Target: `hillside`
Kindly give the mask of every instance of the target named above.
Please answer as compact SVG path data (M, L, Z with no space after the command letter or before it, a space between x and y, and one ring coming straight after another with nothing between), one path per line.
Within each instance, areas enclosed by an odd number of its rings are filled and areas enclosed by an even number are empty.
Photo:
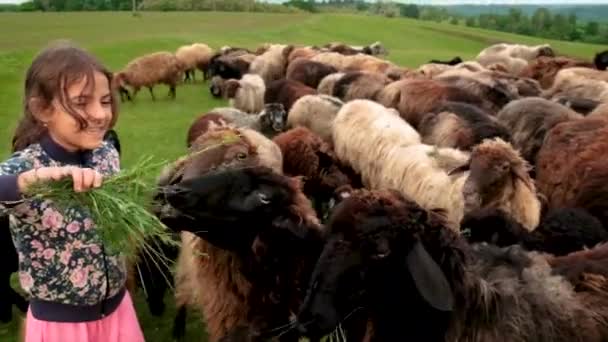
M451 13L467 16L476 16L487 13L500 14L507 14L511 8L520 9L525 15L530 16L539 8L543 7L548 9L554 14L568 15L574 13L580 21L591 21L604 22L608 21L608 4L604 5L453 5L443 6Z

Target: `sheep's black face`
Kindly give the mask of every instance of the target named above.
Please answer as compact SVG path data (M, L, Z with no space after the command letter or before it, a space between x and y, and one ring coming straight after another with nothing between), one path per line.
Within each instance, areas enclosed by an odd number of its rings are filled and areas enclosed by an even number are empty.
M287 113L283 105L279 103L272 103L264 105L266 106L261 113L260 112L262 125L264 127L270 127L276 132L282 132L286 130L287 122Z
M606 51L596 54L594 61L595 67L599 70L606 70L608 67L608 51Z
M548 47L543 47L539 49L537 57L545 56L546 57L555 57L555 53L553 49L552 48L547 46Z
M510 216L500 209L492 208L483 208L466 214L461 222L461 230L465 231L469 242L485 242L500 246L507 246L516 244L520 241L519 236L524 229L514 221Z
M418 235L426 224L431 224L432 220L427 212L412 202L404 201L395 195L379 196L375 192L362 196L357 192L338 205L329 223L330 235L314 271L308 293L298 316L299 328L303 334L315 338L329 333L353 314L366 312L372 320L384 321L405 315L412 316L412 321L424 322L425 318L420 318L415 315L452 311L454 298L450 286L443 272L419 240ZM448 229L437 225L436 230ZM445 331L439 328L439 336Z
M249 249L256 235L274 219L276 215L290 198L290 192L281 175L276 174L265 168L251 168L212 172L202 176L182 181L178 184L164 189L164 196L166 201L179 212L179 218L187 218L191 223L191 228L195 234L206 240L223 248L232 249Z

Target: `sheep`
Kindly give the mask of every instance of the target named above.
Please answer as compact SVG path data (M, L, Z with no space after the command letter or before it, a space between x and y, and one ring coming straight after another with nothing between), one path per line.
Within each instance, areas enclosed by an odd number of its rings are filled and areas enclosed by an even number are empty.
M426 208L441 208L447 211L448 217L454 228L460 223L463 214L481 207L493 206L504 209L529 230L537 226L540 214L540 205L533 180L528 175L529 166L509 144L498 138L487 140L474 147L471 154L458 150L421 144L419 135L414 129L379 104L363 100L355 100L345 105L338 114L334 122L333 131L334 148L339 160L352 168L361 175L364 185L371 189L394 188L412 198Z
M299 58L290 63L286 72L286 79L300 82L308 86L316 89L323 78L328 75L337 72L337 69L328 65L303 58Z
M605 341L608 337L608 281L596 273L577 281L576 287L567 279L554 273L545 255L525 251L519 247L500 248L485 244L469 244L456 232L450 230L440 212L428 211L413 201L390 191L361 191L344 200L335 210L330 219L325 246L314 270L307 296L297 318L299 332L313 338L329 333L353 311L366 313L371 323L367 341L390 341L398 337L416 341Z
M465 215L461 223L461 229L468 231L467 238L470 242L487 242L502 247L519 244L527 250L544 252L556 255L564 255L587 248L591 248L600 243L608 240L608 232L604 228L599 220L582 209L574 208L568 208L552 209L544 216L539 225L534 231L530 232L524 229L521 225L513 221L506 213L498 209L490 208L472 212Z
M264 96L266 89L265 81L257 74L244 74L240 80L232 79L224 81L219 84L221 90L219 91L223 97L229 99L230 106L231 106L244 112L252 114L262 111L264 104ZM218 84L216 83L211 86L215 86Z
M348 176L351 172L343 172L344 166L339 163L330 145L308 129L301 126L275 136L272 140L280 147L283 157L283 169L285 174L289 176L304 176L303 191L307 197L313 200L318 217L324 217L330 200L336 195L340 196L339 192L349 192L352 183Z
M521 72L520 76L536 79L544 90L551 87L554 81L556 74L562 69L573 67L587 67L592 68L593 64L583 61L562 56L554 57L547 57L541 56L529 63L528 67Z
M439 147L448 147L463 150L469 150L474 146L489 138L498 137L505 141L511 141L510 131L488 113L474 106L468 104L455 102L445 102L442 106L438 107L431 113L425 115L420 123L418 130L422 137L422 142L426 144L435 145Z
M537 182L539 191L546 197L548 208L576 207L585 209L598 218L604 226L608 228L608 210L606 210L606 186L608 179L608 169L600 156L608 149L608 121L604 118L588 117L582 119L563 122L553 127L546 136L543 144L538 153L536 165Z
M334 119L338 112L344 104L344 103L337 98L325 95L305 95L296 101L289 112L287 118L287 127L293 128L300 126L308 128L323 140L328 143L333 144L332 137L332 128Z
M328 75L321 80L317 88L318 93L321 94L328 95L332 95L335 84L339 79L345 75L345 73L339 72Z
M376 56L379 55L388 55L388 51L381 42L377 41L369 45L360 47L358 46L350 46L343 43L330 43L325 45L324 48L325 48L332 52L336 52L345 55L350 55L363 54Z
M603 103L605 104L599 104L599 105L595 107L593 111L589 113L588 117L593 118L597 118L608 117L608 103Z
M219 107L197 117L190 127L187 134L187 147L190 147L195 140L201 135L211 130L229 127L244 127L257 131L270 138L286 129L287 121L286 119L287 115L281 104L270 104L265 106L259 114L253 115L245 113L235 108L229 107Z
M211 57L208 70L208 77L219 76L225 79L240 79L244 74L248 73L251 64L257 56L245 50L239 49L229 50L224 53L218 53Z
M272 328L288 323L290 310L295 310L303 295L299 293L307 280L306 264L314 264L320 248L321 227L309 202L302 193L298 182L269 169L255 167L275 164L281 160L269 160L259 155L255 146L240 130L211 131L198 138L193 147L190 157L171 167L159 178L160 198L164 199L158 214L170 228L182 231L183 243L176 280L178 308L188 304L197 306L204 314L210 341L217 341L242 326L250 327L252 333L272 333ZM239 139L228 144L225 138L236 135ZM179 326L183 322L176 322L178 333L184 331ZM218 146L210 150L204 149L212 146ZM201 258L200 253L207 255Z
M585 290L598 284L597 280L599 276L604 278L608 276L608 269L606 269L608 253L608 243L602 243L590 249L585 249L562 256L555 256L547 255L548 262L553 269L553 274L560 275L567 279L577 291Z
M543 44L534 46L530 46L518 44L512 44L500 43L487 47L480 52L476 58L476 60L483 59L488 56L499 55L515 58L519 58L529 62L539 57L555 57L555 53L549 44Z
M607 70L608 66L608 50L604 51L596 54L594 58L594 66L599 70Z
M455 57L451 59L452 60L446 61L436 60L434 59L428 62L430 64L440 64L445 65L454 66L463 62L463 60L458 56Z
M485 109L489 109L490 105L481 98L465 90L436 81L432 80L417 79L411 80L406 79L388 84L377 96L376 100L385 107L394 108L398 110L402 118L415 128L417 128L423 115L433 110L440 102L444 101L465 102L479 107Z
M294 103L300 98L306 95L312 95L317 94L316 90L301 83L296 81L285 79L280 79L267 84L266 91L264 97L264 104L274 103L278 103L282 104L285 110L289 112Z
M430 64L425 64L418 67L414 72L422 77L426 78L431 79L448 70L454 69L449 65L445 64L441 64L429 63Z
M285 74L287 66L287 58L294 47L290 45L274 45L269 47L267 51L255 58L252 62L249 69L249 73L257 74L261 76L265 83L267 84L285 77Z
M340 71L345 69L347 65L350 61L347 57L339 53L333 52L323 52L314 56L309 60L319 62L333 67Z
M346 102L356 99L367 99L374 100L378 94L387 84L391 83L391 79L382 74L363 72L346 72L334 85L332 95Z
M489 69L497 69L508 73L512 75L520 75L529 66L529 62L524 59L515 57L511 57L503 54L498 54L494 55L488 55L481 57L479 57L475 60L483 66Z
M390 62L376 57L360 54L358 55L348 56L344 57L345 66L341 71L363 71L371 73L379 73L387 76L394 80L400 79L403 74L407 74L408 69L402 68Z
M522 157L532 165L536 165L536 158L545 138L546 134L556 125L562 122L580 119L582 116L571 110L557 103L538 97L530 97L516 100L508 104L498 113L496 117L500 123L506 127L511 133L513 146L520 151Z
M297 59L302 58L309 60L315 56L320 53L319 49L314 47L306 46L308 47L297 47L292 50L289 55L287 59L289 65L294 61Z
M114 75L113 82L120 93L122 100L124 95L129 101L134 100L141 87L146 87L149 89L152 99L155 100L153 88L156 84L167 84L170 88L169 95L175 100L176 94L176 87L181 78L182 71L184 68L181 62L171 52L156 52L139 57L131 61L120 71ZM131 96L125 86L129 86L133 88L133 92Z
M208 79L208 68L210 60L213 54L213 50L208 45L201 43L195 43L190 45L181 46L175 53L176 58L180 61L184 68L185 76L185 81L190 80L190 75L192 75L192 81L195 81L195 69L199 69L203 73L203 77L205 81Z
M590 99L573 97L563 96L555 96L551 100L571 109L576 112L582 115L587 115L594 111L597 107L601 105L601 102L594 100Z
M554 83L550 89L546 90L542 96L549 99L561 95L565 95L569 97L589 99L596 100L600 102L608 102L608 72L596 70L588 68L573 67L560 70L555 77Z

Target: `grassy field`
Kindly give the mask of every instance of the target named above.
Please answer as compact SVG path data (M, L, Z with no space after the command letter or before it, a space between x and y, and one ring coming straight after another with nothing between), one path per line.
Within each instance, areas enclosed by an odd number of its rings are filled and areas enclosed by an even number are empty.
M22 14L0 13L0 24L4 32L0 37L0 155L3 159L9 155L9 145L15 125L21 113L24 74L34 55L51 40L67 38L90 50L114 71L133 58L146 53L162 50L174 51L179 45L196 41L206 43L215 48L225 45L253 47L265 42L283 42L297 44L319 44L331 41L342 41L354 44L364 44L380 40L390 49L389 59L401 65L414 67L433 58L446 59L459 55L464 59L472 58L486 45L497 42L543 43L547 41L528 37L411 20L347 15L296 15L217 13L143 13L143 17L135 18L128 13L42 13ZM147 91L140 92L136 103L126 103L121 106L121 114L117 128L123 147L123 166L130 166L143 154L151 154L163 159L172 159L184 153L186 129L196 115L226 103L210 97L207 85L199 83L178 87L176 101L166 99L167 88L160 86L155 89L158 101L152 102ZM150 316L140 296L136 296L139 318L148 341L169 341L173 314L172 306L161 320ZM560 53L589 59L598 51L607 47L573 43L549 41ZM196 316L191 318L188 328L188 341L205 341L204 332ZM17 342L18 323L0 325L0 342Z

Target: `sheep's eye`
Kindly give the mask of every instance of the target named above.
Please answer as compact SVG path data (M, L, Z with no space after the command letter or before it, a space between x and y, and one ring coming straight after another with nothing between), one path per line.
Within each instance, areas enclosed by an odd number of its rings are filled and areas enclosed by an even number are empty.
M242 153L238 153L236 156L238 160L243 160L247 158L247 154L240 152Z

